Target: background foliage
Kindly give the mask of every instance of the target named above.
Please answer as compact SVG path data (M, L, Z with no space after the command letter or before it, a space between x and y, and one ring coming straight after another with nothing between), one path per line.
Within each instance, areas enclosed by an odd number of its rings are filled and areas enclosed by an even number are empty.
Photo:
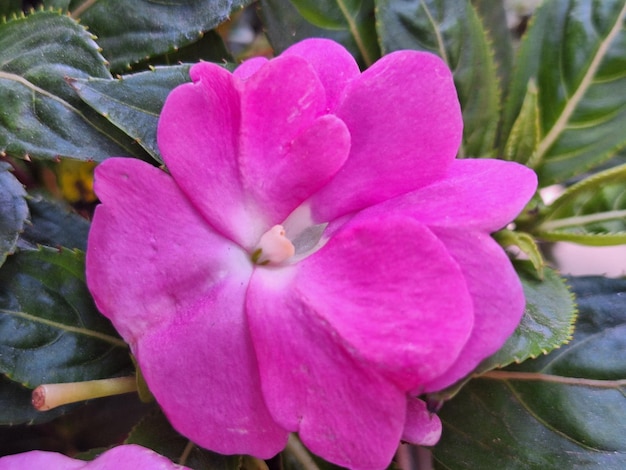
M94 199L91 176L94 164L116 154L162 164L156 141L156 124L163 101L172 88L187 81L189 63L208 59L228 66L251 55L278 53L304 37L325 36L345 44L364 69L385 53L405 48L429 51L442 57L453 71L466 128L459 157L502 158L521 162L538 171L541 190L512 227L495 235L501 243L530 261L516 262L528 300L524 321L503 349L476 369L473 378L427 398L433 407L440 407L445 434L433 451L436 468L621 468L626 466L626 285L624 280L601 277L563 278L543 260L552 242L568 241L595 246L626 244L626 30L626 0L552 0L543 2L530 16L514 14L529 2L488 0L219 0L165 2L106 0L45 0L41 2L0 1L0 8L0 182L0 455L41 447L69 453L87 452L125 440L146 445L175 460L183 455L192 468L299 467L299 459L289 454L265 463L241 457L225 458L192 446L171 428L154 404L143 404L133 395L39 413L30 407L30 389L40 384L111 377L133 373L127 347L95 308L84 282L84 253ZM546 201L540 196L557 183L560 196ZM106 432L84 432L98 422Z

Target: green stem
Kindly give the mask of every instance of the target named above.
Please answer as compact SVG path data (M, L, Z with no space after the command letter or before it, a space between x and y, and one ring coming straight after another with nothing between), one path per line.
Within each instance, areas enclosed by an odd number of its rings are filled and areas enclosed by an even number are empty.
M337 4L341 11L348 24L349 29L351 34L354 38L357 46L363 57L365 63L368 67L373 64L374 58L370 54L366 47L357 25L354 19L350 14L345 4L344 0L337 0Z
M546 232L566 227L575 227L591 223L607 221L619 219L626 217L626 210L620 210L616 211L612 211L586 215L582 216L575 216L546 222L538 226L536 231L542 232L540 231Z
M319 468L302 444L295 434L291 434L286 447L286 451L290 453L301 465L304 470L320 470Z
M494 371L490 371L478 377L482 378L500 380L540 381L542 382L555 383L569 385L585 386L595 388L618 389L626 386L626 380L600 380L559 376L547 374L530 372Z

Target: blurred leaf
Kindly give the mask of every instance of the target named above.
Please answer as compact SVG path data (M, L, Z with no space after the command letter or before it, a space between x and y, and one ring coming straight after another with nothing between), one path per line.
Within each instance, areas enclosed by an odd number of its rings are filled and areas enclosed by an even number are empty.
M26 193L22 185L13 175L10 171L11 167L7 162L0 161L0 266L3 264L7 256L14 252L19 235L22 231L26 220L28 216L28 209L25 198Z
M265 27L266 33L276 53L280 53L291 45L309 37L323 37L332 39L344 45L360 63L364 67L369 66L380 57L380 52L375 29L374 0L325 0L320 3L313 0L260 0L261 8L260 13ZM302 15L303 10L307 18Z
M520 323L512 335L498 352L483 361L471 375L476 376L493 369L504 367L513 363L520 363L530 358L534 358L560 347L571 339L576 319L576 303L564 280L552 269L545 267L543 271L543 279L538 278L535 270L530 261L516 261L515 266L522 283L526 300L526 308ZM429 396L429 401L438 402L448 399L458 393L461 388L471 377L467 378L442 391Z
M175 462L183 464L191 468L198 469L225 470L240 470L242 456L222 456L194 445L186 438L176 432L159 409L145 418L134 428L124 444L137 444L151 449ZM180 462L181 457L188 451L188 446L192 447L184 462Z
M571 177L582 173L610 158L626 145L626 92L626 34L623 23L626 12L626 0L609 0L597 1L553 0L542 4L536 12L532 25L523 39L507 105L505 109L503 136L507 136L520 113L529 81L533 80L537 83L541 134L535 157L541 185L546 186L553 182L562 182Z
M83 100L138 142L153 158L162 163L161 157L158 149L156 137L158 118L166 98L172 89L179 85L190 81L189 74L189 65L167 67L158 67L151 71L143 72L122 77L117 80L91 79L72 81L72 85Z
M436 468L454 469L501 468L508 470L538 468L547 470L576 469L626 469L626 312L626 279L588 278L572 278L570 282L578 298L580 313L574 340L564 347L538 359L528 361L507 371L494 372L492 377L473 380L454 400L447 403L440 414L444 425L442 440L434 449Z
M98 42L113 71L122 72L132 64L151 57L173 52L202 38L204 34L228 19L231 12L248 4L253 0L223 0L219 1L181 0L171 2L148 0L101 0L97 1L87 0L44 0L44 5L70 10L72 18L79 19L98 38Z
M621 244L626 243L626 163L593 175L570 187L541 214L536 232L537 236L546 240L555 241L569 241L589 245L603 246Z
M0 0L0 17L7 17L12 14L20 13L22 8L22 0Z
M60 416L74 405L71 405L59 407L48 412L44 413L39 412L32 406L31 399L32 390L24 387L0 374L0 426L23 424L33 424L47 422Z
M505 146L504 153L504 158L524 164L532 168L537 165L536 153L541 137L539 118L538 91L533 79L528 82L527 92L519 114L512 128Z
M21 251L10 257L0 271L0 371L13 380L31 388L43 383L72 382L111 377L128 370L132 369L126 345L118 336L108 320L98 313L85 284L84 275L84 255L80 252L42 248L37 251Z
M21 158L28 157L54 159L68 157L84 160L102 160L111 155L135 155L128 138L86 106L65 81L66 77L111 77L98 50L98 46L84 29L68 17L57 13L41 11L0 25L0 123L0 151Z
M88 221L74 212L71 207L59 201L47 198L43 195L31 195L27 200L30 211L30 224L26 225L24 232L20 238L20 243L32 248L39 244L55 248L60 248L86 250L88 233L90 225Z
M377 0L378 27L383 53L404 49L411 49L429 51L442 57L454 74L454 79L462 109L465 126L463 144L459 155L478 157L489 156L494 152L495 140L499 117L499 88L494 59L494 54L479 18L468 0L412 0L399 2L391 0Z

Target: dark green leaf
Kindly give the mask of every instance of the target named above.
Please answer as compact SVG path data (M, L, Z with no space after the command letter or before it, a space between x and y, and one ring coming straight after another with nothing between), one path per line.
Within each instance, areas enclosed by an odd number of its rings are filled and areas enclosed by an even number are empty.
M324 37L332 39L344 45L360 63L364 67L372 64L380 55L375 29L374 0L326 0L321 4L312 0L300 0L293 2L286 0L261 0L261 16L269 39L277 54L294 43L309 37ZM307 19L300 12L305 12Z
M537 87L532 79L528 84L528 88L519 114L508 137L504 151L504 158L508 160L515 161L526 165L532 168L536 167L537 161L535 157L541 136L539 117L538 94Z
M195 469L228 470L240 470L242 456L222 456L196 446L187 439L176 432L160 410L148 416L135 427L125 442L127 444L137 444L151 449L169 458L173 461ZM184 462L179 461L188 450L188 446L192 447Z
M469 469L484 468L505 469L620 469L626 467L626 330L626 279L574 278L570 282L578 298L580 311L577 329L572 342L546 356L471 382L456 398L445 405L440 415L444 423L443 438L434 451L438 468Z
M111 64L111 70L119 72L124 71L130 65L150 57L172 52L198 40L206 33L228 19L232 12L249 4L252 0L222 0L218 1L180 0L170 2L149 0L105 0L93 1L89 0L55 1L47 1L43 4L69 9L72 17L78 19L96 36L105 56Z
M28 216L28 209L25 199L26 193L20 182L9 171L11 167L8 163L0 161L0 266L5 262L6 256L14 252L20 232L23 230L25 222Z
M471 375L476 376L493 369L503 367L513 363L517 363L546 354L568 342L571 338L576 318L576 303L564 280L553 270L546 267L543 270L543 279L538 279L535 269L530 261L518 261L515 266L522 282L526 299L526 307L523 318L513 334L498 352L483 361ZM456 394L470 377L441 392L431 395L433 401L445 400Z
M626 243L626 163L596 174L570 187L541 214L536 232L537 236L550 241L569 241L583 244L601 246L622 244Z
M27 199L29 209L31 214L30 219L31 223L26 226L20 242L33 247L37 245L44 245L52 247L61 247L86 251L89 222L60 201L50 199L42 195L34 195Z
M483 27L474 9L468 0L412 0L399 2L391 0L377 0L378 27L383 53L404 49L411 49L428 51L436 54L443 58L453 72L465 123L463 144L459 155L479 157L492 155L494 148L499 116L499 96L498 81L493 54Z
M626 31L623 26L626 9L626 0L581 1L569 0L553 0L542 4L537 11L532 25L523 40L517 66L505 112L504 136L508 135L520 112L529 81L533 80L537 83L541 131L541 138L536 150L537 169L542 185L559 182L584 172L610 158L626 145L626 92Z
M21 12L22 6L22 0L0 0L0 17L8 17L12 14L16 14Z
M53 12L41 11L0 25L0 121L0 151L14 156L55 159L59 157L69 157L84 160L101 160L111 155L134 155L130 140L82 102L66 82L66 77L110 77L97 45L83 27L66 16Z
M10 257L0 271L0 371L13 380L32 388L43 383L71 382L110 377L132 368L125 343L119 338L108 320L98 313L85 284L84 275L84 255L79 252L43 248L37 251L21 251Z
M125 76L117 80L96 79L78 80L71 82L74 87L83 100L107 118L128 135L132 137L156 160L162 162L156 140L156 133L159 114L167 96L173 88L183 83L190 82L188 65L168 67L158 67L153 70Z
M17 383L12 381L0 374L0 426L23 424L32 424L46 422L58 417L72 407L71 405L56 408L45 413L38 412L32 405L32 390L24 387Z

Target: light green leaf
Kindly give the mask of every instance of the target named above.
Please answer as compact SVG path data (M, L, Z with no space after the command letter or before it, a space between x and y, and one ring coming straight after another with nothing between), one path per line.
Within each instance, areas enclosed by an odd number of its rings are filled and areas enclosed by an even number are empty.
M156 134L158 118L166 98L173 88L183 83L190 81L189 74L189 65L168 67L158 67L154 70L121 77L117 80L97 79L85 79L72 81L72 85L83 100L108 119L125 133L130 136L154 158L158 161L162 161L157 145Z
M532 79L528 84L528 88L519 114L512 128L504 150L504 158L524 164L532 168L536 166L537 162L536 155L537 148L541 139L541 135L539 118L538 91L535 83Z
M28 208L25 199L26 193L22 185L13 175L10 171L11 166L6 162L0 161L0 266L3 264L7 256L14 252L19 235L23 231L26 220L28 216Z
M108 320L99 314L87 289L84 278L84 255L80 252L43 248L37 251L21 251L11 256L0 270L0 371L13 380L31 388L44 383L71 382L111 377L132 368L125 343L120 339Z
M130 140L82 102L66 82L66 77L110 77L97 45L83 27L66 16L57 13L40 11L25 17L21 17L0 25L0 123L0 153L5 152L11 156L53 159L67 157L84 160L102 160L111 155L134 155Z
M324 37L332 39L344 45L357 59L364 67L369 66L381 56L376 36L374 10L374 0L325 0L321 3L313 0L261 0L261 8L260 12L269 40L278 54L294 43L309 37Z
M139 424L135 426L124 444L137 444L151 449L169 458L173 461L192 468L199 469L224 470L241 470L242 456L223 456L198 447L186 438L177 433L160 410L145 417Z
M430 400L436 402L448 399L458 393L462 386L473 376L477 376L487 371L534 358L560 347L571 339L576 319L576 303L564 280L553 270L547 267L543 269L543 280L537 277L533 265L528 261L516 261L515 266L522 283L526 300L526 307L520 323L512 335L498 352L483 361L470 376L445 390L430 395Z
M440 414L444 427L441 441L434 449L436 468L471 469L484 468L522 470L533 468L549 470L574 469L600 470L626 468L626 306L626 280L588 277L569 280L579 301L580 314L573 342L549 354L503 371L495 371L471 382L452 400L445 404Z
M626 0L581 1L571 0L551 0L543 3L536 13L532 24L523 40L504 117L503 136L507 137L519 115L531 79L537 83L541 135L534 158L541 185L560 182L584 172L610 158L626 145L626 92L626 31L623 24L626 13Z
M45 0L43 4L68 9L73 18L78 19L98 38L98 42L113 71L122 72L132 64L150 57L172 52L198 40L206 33L228 19L232 12L249 4L253 0L223 0L219 1L181 0L173 1L135 0L76 0L69 1Z
M545 266L545 262L542 254L537 244L532 236L527 233L523 232L507 230L501 230L493 235L494 239L502 246L506 248L508 247L515 246L520 249L523 254L527 256L528 260L531 262L537 276L541 281L543 278L543 271Z
M463 142L459 155L476 157L489 156L493 153L499 116L499 88L494 59L494 54L479 18L468 0L412 0L399 2L391 0L377 0L378 27L383 53L404 49L425 50L436 54L443 58L454 74L454 79L462 109L465 126Z
M593 175L570 187L557 199L541 213L535 232L538 237L551 241L569 241L588 245L603 246L621 244L626 243L626 163Z

